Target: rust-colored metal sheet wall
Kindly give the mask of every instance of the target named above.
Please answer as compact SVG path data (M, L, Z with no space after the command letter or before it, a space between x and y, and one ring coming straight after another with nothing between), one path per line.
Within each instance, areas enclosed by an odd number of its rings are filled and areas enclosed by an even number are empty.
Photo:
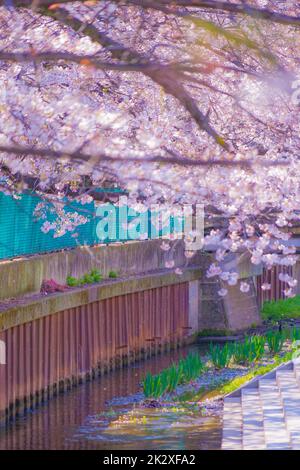
M291 277L294 269L290 266L281 266L277 265L279 266L274 266L270 269L263 269L262 275L257 276L256 280L258 303L261 308L265 301L278 300L284 298L284 294L283 292L287 285L283 282L278 279L279 273L288 273ZM271 290L262 290L261 287L265 283L271 284Z
M100 374L129 362L158 353L160 349L182 342L189 333L189 324L188 283L185 282L103 300L67 310L0 332L0 339L6 343L6 365L0 365L0 412L7 417L22 413L24 409L33 407L39 402L58 392L92 376Z

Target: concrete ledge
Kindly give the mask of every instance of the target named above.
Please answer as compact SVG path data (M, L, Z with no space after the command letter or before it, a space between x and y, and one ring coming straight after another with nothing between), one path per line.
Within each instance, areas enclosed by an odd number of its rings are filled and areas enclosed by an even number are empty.
M59 283L65 283L68 274L79 278L92 269L96 268L106 277L111 269L118 272L121 276L128 275L135 275L165 269L165 263L171 255L160 248L162 240L158 240L136 241L121 243L115 243L108 245L100 245L92 247L82 246L72 249L10 260L0 261L0 300L19 297L28 294L38 293L43 280L52 278ZM178 243L171 242L173 258L176 266L185 267L187 259L184 254L184 244L182 240ZM198 253L190 260L189 265L199 265L203 255Z
M105 281L98 285L80 288L75 288L63 293L53 294L46 296L40 296L34 299L25 298L20 301L14 306L3 309L0 313L0 332L19 325L65 310L81 306L95 301L102 300L118 296L160 287L192 281L199 279L202 271L198 268L188 268L179 276L172 272L160 272L152 274L134 276L134 278L122 279L111 281Z
M227 335L229 336L215 336L199 337L197 341L199 343L205 343L216 342L223 343L239 341L243 339L245 337L242 335L237 335L233 336Z
M231 253L227 254L223 262L220 263L223 271L233 271L238 273L239 279L244 279L248 278L262 274L262 265L253 265L250 260L251 257L249 253L246 252L242 253L238 252L236 253Z

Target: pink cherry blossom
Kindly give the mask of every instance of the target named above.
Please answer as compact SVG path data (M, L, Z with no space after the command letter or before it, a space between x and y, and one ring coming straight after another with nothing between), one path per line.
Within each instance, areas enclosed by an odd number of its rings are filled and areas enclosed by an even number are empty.
M228 290L224 288L223 288L219 290L218 291L218 295L222 297L226 296L228 294Z

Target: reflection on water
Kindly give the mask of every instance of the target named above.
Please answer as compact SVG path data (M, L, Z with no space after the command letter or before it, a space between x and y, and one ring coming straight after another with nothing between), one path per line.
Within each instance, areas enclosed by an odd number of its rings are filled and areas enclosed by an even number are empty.
M0 430L0 449L83 449L132 450L143 449L152 450L219 449L221 441L221 425L219 417L202 417L198 411L180 408L146 409L137 406L141 397L139 383L148 370L155 374L172 362L198 346L191 346L134 365L99 378L94 381L80 386L65 394L58 396L36 410L19 419L8 427Z

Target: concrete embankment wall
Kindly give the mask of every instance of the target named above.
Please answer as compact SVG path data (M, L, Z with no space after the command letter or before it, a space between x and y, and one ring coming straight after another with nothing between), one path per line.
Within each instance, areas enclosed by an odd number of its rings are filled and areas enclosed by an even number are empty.
M199 276L199 269L189 269L180 277L170 273L142 276L126 280L108 281L98 286L75 289L65 293L50 295L41 299L27 300L0 312L0 339L6 347L5 364L0 364L0 409L2 421L6 421L59 393L79 383L129 363L186 343L193 339L193 335L198 329L198 304L192 292Z
M0 263L0 299L12 299L0 301L0 413L2 420L6 421L56 394L84 381L105 373L118 367L194 340L197 332L207 329L221 329L239 331L261 322L259 306L262 300L256 288L271 274L263 272L260 267L254 268L245 257L231 257L223 269L238 271L240 279L250 282L250 291L245 294L240 291L239 285L228 287L228 295L222 299L217 293L223 285L215 278L206 278L205 273L211 261L211 256L207 253L196 254L187 264L182 243L174 243L172 256L177 266L182 266L183 275L177 275L164 267L171 254L160 249L161 240L140 243L135 242L103 247L83 248ZM106 280L96 285L78 288L45 296L38 295L42 281L51 278L63 284L67 275L81 276L93 268L97 268L105 275L111 270L119 271L120 279Z
M96 268L106 277L111 270L117 271L120 276L127 275L135 275L164 269L166 260L173 259L176 266L182 267L187 265L187 260L184 254L184 245L181 241L173 242L171 250L167 253L161 249L162 240L149 240L151 241L116 243L109 245L100 245L93 247L83 246L67 250L11 260L0 261L0 300L39 292L43 280L52 278L59 283L65 283L67 275L80 277L92 269ZM189 261L193 265L200 264L201 255L197 254Z

